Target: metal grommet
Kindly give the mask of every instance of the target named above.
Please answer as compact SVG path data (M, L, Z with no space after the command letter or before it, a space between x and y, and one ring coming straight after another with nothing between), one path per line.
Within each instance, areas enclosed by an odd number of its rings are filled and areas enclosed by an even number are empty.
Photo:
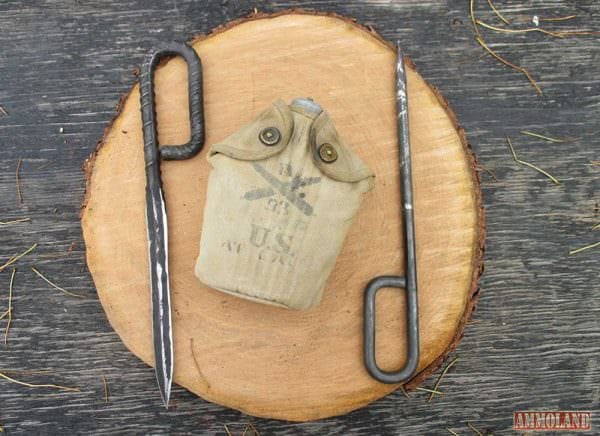
M338 154L336 150L332 145L328 143L324 143L319 147L318 152L320 157L323 162L328 163L332 163L336 161L338 157Z
M276 145L281 139L281 135L278 129L274 127L268 127L264 129L259 133L259 138L261 142L265 145L270 146Z

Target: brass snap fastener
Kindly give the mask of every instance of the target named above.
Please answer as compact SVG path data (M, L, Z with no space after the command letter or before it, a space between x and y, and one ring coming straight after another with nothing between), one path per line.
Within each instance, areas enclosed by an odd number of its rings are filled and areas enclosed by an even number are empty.
M326 163L332 163L336 161L338 157L338 154L336 150L332 145L328 143L324 143L319 147L318 152L321 159L323 161Z
M274 127L268 127L264 129L259 133L259 139L263 144L268 146L272 146L278 143L281 139L281 135L278 129Z

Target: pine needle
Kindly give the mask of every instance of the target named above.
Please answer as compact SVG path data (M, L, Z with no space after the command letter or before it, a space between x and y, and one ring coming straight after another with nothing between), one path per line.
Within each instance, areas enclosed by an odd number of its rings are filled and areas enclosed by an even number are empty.
M455 436L459 436L458 433L455 432L448 428L445 429L451 434Z
M107 381L105 376L103 375L102 374L102 378L104 390L104 397L105 403L109 403L109 393Z
M467 426L479 436L484 436L483 433L476 428L469 422L467 422Z
M481 38L481 37L477 24L475 17L474 10L474 0L470 0L470 16L475 33L477 38Z
M22 159L18 159L15 175L16 181L16 188L18 199L21 204L23 203L23 198L22 193L20 187L20 179L19 174L20 176L20 170L22 162Z
M546 30L542 28L534 27L535 28L515 29L501 28L485 23L480 20L476 20L477 24L483 27L497 32L512 33L525 33L536 32L546 34L554 37L563 38L563 34L567 32L554 32Z
M2 105L0 105L0 114L4 116L8 116L8 113Z
M227 425L225 424L223 425L226 432L228 436L232 436L232 434L229 429Z
M420 391L427 392L431 393L431 395L443 395L443 392L434 389L430 389L421 387L417 387L416 390Z
M14 277L17 269L13 268L11 273L9 287L8 313L8 321L5 329L4 342L4 346L7 347L8 339L10 328L12 321L12 316L13 306L12 308L13 289Z
M574 255L581 252L600 246L600 241L597 242L577 249L575 249L570 251L569 254L570 255Z
M403 384L401 387L400 385L400 389L403 394L406 398L410 398Z
M246 435L249 429L250 430L254 433L251 433L255 436L260 436L260 434L258 431L251 422L248 422L242 434L242 436L246 436Z
M80 298L86 298L82 295L76 294L66 290L63 288L57 285L48 279L40 272L35 268L31 266L31 270L43 280L52 287L66 294L67 295Z
M597 229L600 228L600 223L599 223L595 225L591 228L592 231Z
M0 320L4 319L10 312L13 312L11 311L13 310L9 309L7 310L1 315L0 316Z
M434 386L433 390L437 390L443 378L452 366L458 361L458 357L456 357L446 366L438 378ZM427 401L427 402L431 402L435 394L432 392Z
M545 18L539 17L538 20L541 21L549 21L553 22L558 21L564 21L576 18L578 16L576 15L568 15L570 16L557 17L553 17Z
M23 218L9 221L0 221L0 226L6 226L19 223L26 222L30 221L30 218L26 217L27 218Z
M21 258L28 254L36 248L38 244L34 243L32 246L23 252L19 254L12 256L4 265L0 266L0 272L4 270L5 268L14 263Z
M496 182L500 182L499 181L494 171L481 164L478 164L477 166L477 170L479 171L483 171L489 174L492 179Z
M517 156L511 141L509 137L506 137L507 141L514 159L518 163L525 166L529 167L539 172L547 177L554 183L557 185L560 185L560 182L553 176L549 173L542 169L528 162L519 159Z
M493 3L492 0L487 0L489 5L492 10L500 20L502 20L505 24L509 25L510 23L510 21L505 18L496 8Z
M39 375L52 373L52 370L22 370L10 369L0 368L0 372L5 374L24 375Z
M79 388L73 388L52 384L32 384L20 381L10 377L0 372L0 377L10 382L27 387L34 388L50 388L67 391L74 392L80 392Z
M477 36L476 40L489 54L502 63L506 65L515 70L524 74L529 81L536 90L539 95L542 95L543 93L541 89L528 71L524 68L520 66L516 65L505 59L499 55L494 51L490 48L487 45L481 37L482 36Z
M523 130L525 131L520 131L521 134L530 136L545 140L549 142L558 143L564 143L573 141L578 138L556 138L547 136L537 133L531 131Z

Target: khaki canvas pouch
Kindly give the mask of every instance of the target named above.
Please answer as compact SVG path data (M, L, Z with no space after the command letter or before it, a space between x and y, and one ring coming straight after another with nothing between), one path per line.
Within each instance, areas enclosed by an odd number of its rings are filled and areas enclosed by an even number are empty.
M205 284L226 293L259 302L294 309L306 309L319 304L328 277L365 192L373 187L374 175L364 162L343 143L327 113L310 99L295 99L290 106L279 99L252 122L210 149L208 159L213 168L209 177L199 253L194 273Z

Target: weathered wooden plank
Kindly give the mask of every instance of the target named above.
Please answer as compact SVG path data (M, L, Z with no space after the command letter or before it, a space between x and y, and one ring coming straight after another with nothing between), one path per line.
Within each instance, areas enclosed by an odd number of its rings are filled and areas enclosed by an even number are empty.
M29 389L0 381L0 423L8 434L108 433L224 433L223 423L238 435L249 418L206 402L176 388L176 408L166 413L157 399L153 372L128 353L106 322L85 264L78 214L84 186L80 166L112 116L117 99L134 82L132 71L155 44L172 38L183 39L250 12L254 6L266 11L298 6L334 11L373 26L388 39L400 39L426 80L438 86L451 103L482 164L495 171L498 183L483 173L488 226L486 265L478 311L458 350L460 359L439 388L447 394L428 404L425 393L415 393L407 401L399 391L351 415L315 423L297 424L266 420L252 420L263 434L443 434L446 427L467 435L466 421L495 433L510 432L514 408L600 409L598 250L568 257L569 249L600 240L589 228L600 219L598 208L599 168L589 163L600 158L597 122L600 115L600 47L597 36L557 40L541 35L484 35L494 49L531 70L546 95L539 97L523 77L486 56L473 39L466 1L254 2L132 1L99 3L67 1L24 5L17 2L0 3L0 103L10 115L0 117L0 221L30 215L32 222L0 229L0 258L6 258L38 241L40 245L32 255L17 264L13 323L8 350L0 349L0 368L52 368L56 374L23 378L82 387L81 395ZM578 18L552 27L600 29L600 4L592 0L508 1L497 1L497 7L510 18L578 14ZM557 187L537 173L513 163L503 137L510 134L521 157L551 172L563 183ZM580 140L563 144L545 143L517 134L522 129L541 130L557 136L577 136ZM86 295L86 299L71 299L49 288L28 269L32 264L64 288ZM24 205L17 204L13 174L19 158L24 159L21 174ZM0 272L0 311L6 307L9 271ZM477 8L484 20L497 23L483 0ZM106 375L111 392L109 405L104 403L101 375Z

